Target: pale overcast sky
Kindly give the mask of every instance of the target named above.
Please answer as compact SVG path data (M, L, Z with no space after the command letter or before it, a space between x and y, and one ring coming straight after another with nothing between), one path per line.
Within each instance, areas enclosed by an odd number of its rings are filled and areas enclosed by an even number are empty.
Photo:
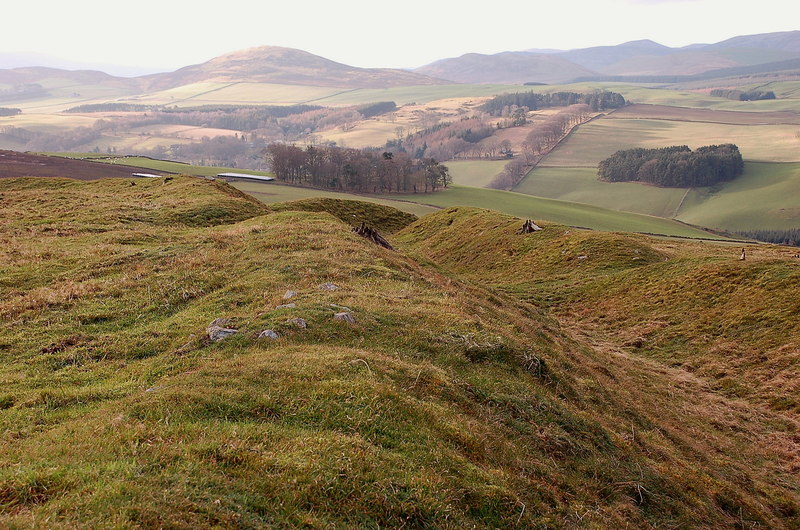
M34 52L87 63L106 63L170 70L198 63L233 50L264 45L298 48L337 61L361 67L414 67L470 52L487 53L535 48L565 49L618 44L629 40L650 39L669 46L681 46L699 42L715 42L739 35L799 29L797 0L763 0L748 3L731 0L508 0L484 2L418 0L383 2L372 0L295 0L287 3L264 0L230 0L226 2L194 0L138 0L134 2L115 2L107 0L9 0L3 7L4 24L0 32L0 54Z

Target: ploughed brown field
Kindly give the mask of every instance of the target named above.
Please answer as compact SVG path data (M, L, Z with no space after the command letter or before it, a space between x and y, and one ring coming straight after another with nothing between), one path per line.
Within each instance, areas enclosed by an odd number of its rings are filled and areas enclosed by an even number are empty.
M143 173L164 175L166 172L125 165L118 165L48 156L31 154L12 151L0 150L0 178L21 177L65 177L83 180L95 180L105 178L130 178L133 173Z

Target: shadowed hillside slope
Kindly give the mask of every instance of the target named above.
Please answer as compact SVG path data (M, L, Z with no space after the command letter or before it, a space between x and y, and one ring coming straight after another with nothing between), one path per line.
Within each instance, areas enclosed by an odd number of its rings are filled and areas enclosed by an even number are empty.
M598 349L567 336L540 308L365 241L329 213L268 210L220 183L179 177L172 180L78 182L54 179L1 181L0 319L0 525L167 527L235 526L390 527L727 527L739 524L789 528L798 524L797 424L770 412L722 399L679 372ZM205 330L218 317L236 334L214 343ZM210 212L218 201L228 213L186 216L186 212ZM661 256L655 250L645 255L649 264ZM268 328L279 338L258 338Z

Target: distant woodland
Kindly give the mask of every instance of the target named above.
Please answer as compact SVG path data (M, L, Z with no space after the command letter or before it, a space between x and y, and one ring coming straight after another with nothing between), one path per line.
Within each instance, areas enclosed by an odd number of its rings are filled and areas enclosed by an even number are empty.
M775 93L772 91L760 91L756 90L744 91L732 89L713 89L710 93L711 96L718 97L723 97L729 99L740 101L751 101L776 99Z
M373 193L385 193L400 192L413 193L434 191L449 184L450 178L447 167L430 158L412 159L407 153L346 148L331 146L307 146L303 148L292 144L274 143L268 146L265 152L267 161L276 178L290 184L346 191Z
M592 111L620 108L626 104L624 97L618 93L607 91L599 91L588 93L562 92L546 93L538 93L531 91L522 93L504 94L496 96L482 105L480 109L494 116L499 116L509 107L525 108L532 110L554 107L564 107L577 104L588 105Z
M737 231L736 233L743 236L761 241L778 244L796 246L800 246L800 229L760 229L756 230L745 230Z
M700 147L693 152L688 146L676 146L654 149L637 148L619 151L599 163L598 174L601 179L611 182L630 181L646 182L665 187L699 187L710 186L720 182L731 180L742 174L744 167L742 157L737 146L733 144L724 144Z

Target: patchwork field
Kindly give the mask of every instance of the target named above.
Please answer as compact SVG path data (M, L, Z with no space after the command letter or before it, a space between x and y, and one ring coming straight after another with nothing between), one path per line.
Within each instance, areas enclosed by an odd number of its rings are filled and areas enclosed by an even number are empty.
M581 125L569 138L543 160L542 165L565 167L596 167L599 162L619 150L637 147L653 148L674 145L687 145L693 149L700 146L727 143L737 144L744 158L751 161L794 162L800 161L800 125L737 125L688 121L630 118L617 119L612 116Z
M695 225L727 230L791 228L800 226L795 208L797 184L797 163L800 159L800 114L793 112L748 112L670 107L661 105L633 105L579 127L551 153L515 188L515 192L592 204L602 207L679 219ZM735 181L707 189L660 188L638 183L609 183L597 180L596 169L598 162L618 150L636 147L652 148L673 145L688 145L692 148L721 143L736 143L746 161L744 174Z

